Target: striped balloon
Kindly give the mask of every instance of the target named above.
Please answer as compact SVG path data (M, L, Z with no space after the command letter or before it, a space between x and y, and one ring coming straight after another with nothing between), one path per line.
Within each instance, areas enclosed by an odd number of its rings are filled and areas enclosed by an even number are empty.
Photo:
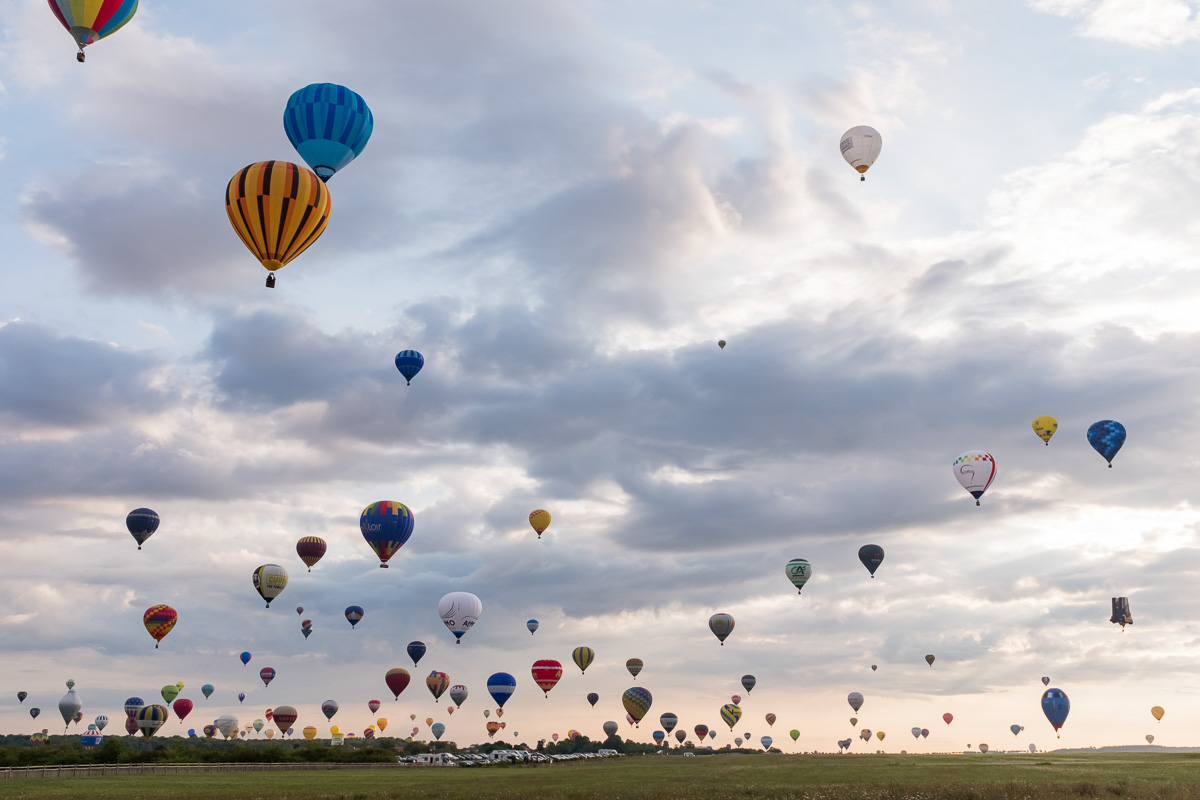
M286 135L299 154L324 182L362 153L373 131L373 115L361 96L346 87L330 83L310 84L293 93L287 102L283 118Z
M126 520L127 528L137 543L140 551L142 544L158 529L160 522L159 514L148 508L138 508L129 513Z
M581 674L585 674L586 669L594 660L595 654L593 649L589 647L581 647L574 648L572 656L574 662L581 670Z
M177 612L170 606L161 604L152 606L144 612L143 620L145 628L156 641L155 649L158 649L158 644L173 628L177 621Z
M83 48L114 33L132 19L138 8L138 0L48 0L49 7L61 24L74 38L79 48L78 61L84 61Z
M227 187L225 203L230 222L245 245L269 271L278 270L306 250L325 230L331 211L331 197L323 182L312 172L289 162L271 160L253 163L239 171L232 177Z
M719 711L722 719L732 730L742 714L742 710L739 706L732 704L724 704Z
M146 739L150 739L154 734L165 722L168 716L168 712L165 706L156 704L143 706L136 711L136 725Z
M298 540L296 546L296 550L299 557L304 562L311 573L311 567L315 565L325 554L327 547L327 543L319 537L313 536L305 536Z

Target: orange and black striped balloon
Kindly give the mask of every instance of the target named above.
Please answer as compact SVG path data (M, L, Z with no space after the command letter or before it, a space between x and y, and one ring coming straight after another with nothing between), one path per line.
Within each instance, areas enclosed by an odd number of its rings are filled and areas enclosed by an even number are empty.
M312 172L287 161L264 161L251 164L235 174L228 184L225 203L230 222L245 245L260 261L267 270L274 271L284 266L310 246L325 230L331 211L331 197L324 183Z

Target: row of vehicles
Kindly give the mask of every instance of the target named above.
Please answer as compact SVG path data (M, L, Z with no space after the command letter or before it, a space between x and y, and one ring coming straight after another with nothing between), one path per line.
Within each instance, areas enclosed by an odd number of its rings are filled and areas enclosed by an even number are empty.
M594 753L582 753L549 755L523 750L497 750L487 753L465 753L461 754L441 753L425 753L397 759L400 764L423 766L475 766L502 763L524 764L614 756L619 754L614 750L605 749Z

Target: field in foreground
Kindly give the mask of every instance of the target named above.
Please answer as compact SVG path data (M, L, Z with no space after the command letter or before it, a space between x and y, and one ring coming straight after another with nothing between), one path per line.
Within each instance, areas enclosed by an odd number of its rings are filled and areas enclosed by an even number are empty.
M352 769L311 772L227 773L0 781L0 798L220 798L227 800L238 798L319 798L431 800L516 800L558 798L592 800L788 798L798 800L854 800L858 798L887 798L891 800L994 800L1013 798L1168 798L1175 800L1200 797L1200 754L1094 754L1049 755L867 756L721 755L702 757L631 756L525 767Z

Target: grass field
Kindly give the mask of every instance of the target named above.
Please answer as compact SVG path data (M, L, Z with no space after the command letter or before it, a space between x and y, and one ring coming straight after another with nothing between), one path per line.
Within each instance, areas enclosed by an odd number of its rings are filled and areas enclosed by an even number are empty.
M1200 798L1200 754L1125 754L905 756L753 756L733 754L694 758L639 756L570 762L528 767L352 769L312 772L229 773L0 781L0 798L200 798L284 800L288 798L318 798L432 800L531 800L574 798L581 800L637 800L655 798L686 800L740 800L744 798L782 798L812 800L884 798L891 800L988 800L1003 798Z

